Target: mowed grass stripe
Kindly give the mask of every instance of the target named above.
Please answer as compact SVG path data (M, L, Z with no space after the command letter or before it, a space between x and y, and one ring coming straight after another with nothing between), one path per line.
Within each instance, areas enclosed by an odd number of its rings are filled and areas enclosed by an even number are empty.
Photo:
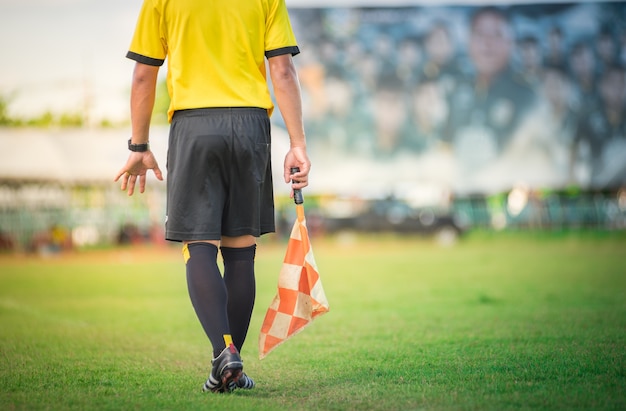
M255 390L227 395L207 395L200 392L210 361L209 348L188 300L179 248L124 250L85 253L50 260L0 257L0 385L0 409L173 409L336 410L520 410L626 409L626 270L623 258L626 244L624 234L554 236L521 234L473 235L449 249L417 238L375 237L313 239L314 252L332 310L259 362L256 340L265 311L275 292L285 245L262 241L257 252L257 303L243 356L246 372L258 382Z

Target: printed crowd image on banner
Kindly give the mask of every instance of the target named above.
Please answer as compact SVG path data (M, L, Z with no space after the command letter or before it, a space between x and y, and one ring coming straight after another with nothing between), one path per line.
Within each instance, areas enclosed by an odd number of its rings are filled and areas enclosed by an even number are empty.
M504 7L481 7L315 8L296 8L289 10L302 54L295 57L302 86L308 145L315 162L315 175L323 191L344 190L374 195L431 186L454 193L489 193L506 191L520 185L541 189L559 189L576 186L584 190L614 190L626 185L626 3L529 4Z

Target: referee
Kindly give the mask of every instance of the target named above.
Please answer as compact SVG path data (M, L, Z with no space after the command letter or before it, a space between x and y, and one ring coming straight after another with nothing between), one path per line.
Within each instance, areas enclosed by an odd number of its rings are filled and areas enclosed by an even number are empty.
M270 116L273 108L266 77L266 59L277 104L284 119L290 139L290 148L284 159L284 176L286 184L293 180L292 190L307 187L310 167L303 128L300 88L292 57L299 53L284 0L144 0L127 57L135 61L131 92L132 135L128 142L130 153L127 161L114 180L121 180L121 188L132 195L137 183L142 194L145 189L147 171L151 169L159 180L164 179L149 145L149 128L159 68L168 60L167 83L171 102L168 113L170 128L167 161L167 211L165 227L166 240L182 242L189 296L198 318L212 346L212 367L204 387L204 391L221 392L253 388L255 382L244 373L240 353L247 334L256 294L254 264L257 237L275 231L271 160ZM223 276L217 262L218 250L223 258ZM301 171L290 174L291 167L298 167Z

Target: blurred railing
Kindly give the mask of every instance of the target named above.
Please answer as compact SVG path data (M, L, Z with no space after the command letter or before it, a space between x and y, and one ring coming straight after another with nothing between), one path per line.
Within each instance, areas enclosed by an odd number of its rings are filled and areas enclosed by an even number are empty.
M545 192L514 189L510 192L490 196L478 195L453 198L446 206L428 207L413 207L399 198L371 199L348 198L339 208L335 200L329 208L327 197L310 195L307 204L307 219L312 235L345 231L378 232L386 231L407 234L444 235L459 234L475 229L501 230L626 230L626 189L615 192ZM115 185L76 186L57 184L0 184L0 251L53 252L68 248L79 248L143 242L163 242L165 207L165 185L154 186L150 192L129 197ZM277 199L277 230L281 236L293 219L289 214L292 204L288 199Z

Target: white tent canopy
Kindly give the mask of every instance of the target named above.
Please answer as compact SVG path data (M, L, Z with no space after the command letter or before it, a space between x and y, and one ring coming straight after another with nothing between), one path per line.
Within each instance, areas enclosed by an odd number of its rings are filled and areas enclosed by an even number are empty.
M80 129L60 129L56 130L34 129L9 129L0 130L0 180L5 181L28 182L28 181L43 182L55 181L62 183L103 183L112 180L117 170L123 165L127 155L125 145L130 132L125 129L100 130ZM153 141L155 148L160 150L163 140L160 130L155 130Z
M130 129L11 129L0 129L0 183L58 183L68 185L82 184L113 185L113 178L126 161L128 154L126 146ZM374 164L330 153L310 153L315 161L311 173L311 183L305 192L312 193L333 193L341 195L356 195L368 197L385 195L398 188L406 193L407 185L415 186L415 181L399 180L392 175L406 175L409 168L414 175L416 171L413 161L397 161L392 168L386 163ZM274 125L272 129L272 153L274 190L276 195L289 195L290 185L283 182L283 159L289 148L289 138L284 128ZM166 177L166 166L168 126L151 128L150 144L162 171ZM416 175L421 187L443 182L422 181L423 173ZM153 173L148 172L148 185L157 183Z
M113 184L113 178L124 164L128 155L126 145L130 134L130 129L24 129L0 128L0 182L12 182L16 183L33 182L39 183L52 182L64 184ZM283 159L288 147L288 138L285 131L278 127L273 127L273 145L274 179L277 193L283 194L288 193L288 185L283 184L282 169ZM155 155L162 171L166 176L166 163L168 132L168 126L152 127L150 138L151 148ZM149 171L149 180L156 180L153 174Z

